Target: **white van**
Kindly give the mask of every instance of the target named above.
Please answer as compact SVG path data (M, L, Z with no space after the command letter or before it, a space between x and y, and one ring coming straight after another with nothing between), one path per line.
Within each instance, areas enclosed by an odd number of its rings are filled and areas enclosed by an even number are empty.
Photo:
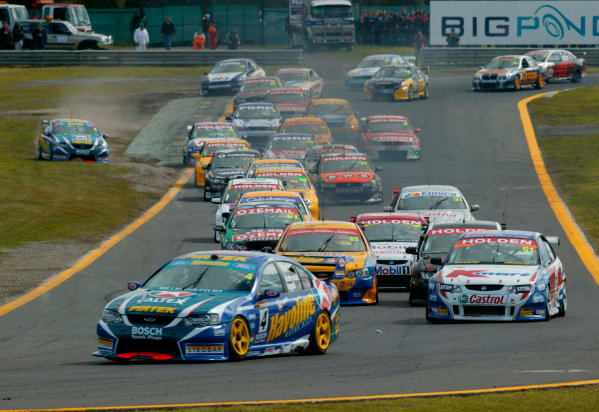
M56 4L45 5L42 7L41 18L45 20L48 16L52 16L52 19L57 20L61 20L70 22L74 26L81 32L92 32L91 22L86 7L81 4L77 4L55 3Z
M29 18L29 14L25 6L21 5L2 3L0 3L0 22L8 21L10 26L11 30L16 22L28 19Z

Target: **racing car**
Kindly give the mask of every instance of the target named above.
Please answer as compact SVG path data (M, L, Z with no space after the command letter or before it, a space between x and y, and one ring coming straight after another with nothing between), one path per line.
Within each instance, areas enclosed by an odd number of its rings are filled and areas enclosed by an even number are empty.
M375 75L364 84L364 94L366 99L370 100L378 98L396 100L412 100L416 98L421 98L425 99L429 97L429 77L427 73L415 65L411 64L396 66L386 66L377 71Z
M285 119L280 129L280 133L305 133L314 135L318 144L328 144L333 142L331 131L323 120L319 118L311 116L306 117L290 118Z
M248 203L244 202L236 206L232 212L224 227L215 226L215 231L222 231L221 248L231 250L253 250L260 251L265 247L274 248L283 234L284 227L292 223L304 220L301 212L295 204L290 202L264 202Z
M267 76L269 77L249 78L243 81L241 88L238 94L233 97L233 107L235 108L242 103L263 101L269 90L281 87L281 82L277 77Z
M109 148L106 139L106 135L101 134L95 124L86 120L68 119L56 119L51 121L42 119L41 124L42 129L37 142L37 158L58 161L64 161L81 160L89 162L104 163L109 163Z
M282 68L276 72L275 76L279 78L285 87L290 88L300 88L304 90L309 100L324 97L324 81L317 72L312 69L306 68Z
M246 174L246 178L251 178L255 176L256 172L261 169L268 168L270 169L275 168L292 168L297 169L304 170L301 162L295 159L272 159L264 158L253 162Z
M464 197L456 187L443 185L423 185L419 186L408 186L401 189L395 189L391 205L384 208L384 212L407 211L420 214L429 222L452 221L460 221L464 222L474 220L472 212L479 210L479 205L469 205Z
M396 160L400 159L417 160L421 159L421 146L419 138L415 135L422 130L413 126L407 117L390 115L377 115L367 117L361 119L361 137L358 144L361 150L368 153L372 153L376 158L380 159L384 157Z
M566 275L561 262L555 253L550 243L559 244L559 238L546 237L538 232L510 231L496 232L479 232L462 234L449 253L447 261L429 281L426 319L431 322L443 320L476 320L505 321L548 320L553 316L565 316L567 308ZM444 264L440 258L432 258L431 264Z
M315 168L314 178L317 189L323 202L348 202L371 203L379 203L383 201L382 180L376 172L382 170L380 166L375 168L371 163L366 155L361 153L351 154L332 153L322 157Z
M299 352L324 354L337 337L339 329L339 296L336 287L319 280L293 260L277 255L252 252L199 251L180 256L168 262L151 275L144 283L129 282L129 292L110 301L106 306L97 325L97 351L92 355L123 362L134 359L168 361L173 360L197 361L218 360L237 360L258 356Z
M545 82L561 80L569 80L575 83L580 82L586 74L587 68L587 63L585 59L577 56L566 50L554 49L532 51L525 54L531 57L541 66Z
M273 202L286 203L290 203L296 206L302 215L304 221L314 220L312 216L306 202L300 193L292 191L280 191L254 191L246 193L239 200L238 205L243 205L249 203L255 204L256 203L269 203ZM270 179L257 179L260 180L272 180Z
M475 74L473 79L472 86L475 91L488 90L512 89L516 91L520 90L524 86L533 87L537 89L542 89L545 83L545 79L543 73L543 69L531 56L513 55L494 57L490 62Z
M365 213L351 219L362 229L376 257L376 266L375 271L380 289L395 289L408 287L412 272L412 268L415 261L415 256L407 253L406 248L417 246L424 229L427 225L423 218L418 214L404 213Z
M347 153L359 153L356 147L351 145L339 144L326 144L324 145L318 145L314 146L309 149L303 162L304 166L307 171L311 173L315 173L316 171L315 167L322 156L333 153L338 153L342 154Z
M293 159L301 161L305 158L307 151L317 144L313 136L309 134L293 133L283 133L272 135L265 148L265 156L270 158L283 159Z
M249 167L252 162L261 158L260 153L255 150L240 150L234 149L223 149L216 151L212 157L212 161L205 166L204 200L207 201L216 197L218 198L227 186L229 180L244 177Z
M314 99L311 103L307 111L307 115L317 117L324 121L334 137L339 138L342 136L351 140L355 138L358 132L359 126L355 113L348 101L344 99Z
M205 142L200 153L196 153L192 156L196 159L195 172L195 177L194 181L196 187L203 187L205 183L205 178L206 170L211 162L215 152L227 148L241 150L250 150L250 145L246 140L240 139L212 139Z
M313 221L309 222L294 223L288 226L274 251L277 254L292 258L303 265L316 276L330 285L335 285L339 291L342 305L378 304L378 285L375 270L376 257L364 235L355 223L336 221Z
M221 138L226 139L239 139L239 135L233 124L226 122L199 122L187 127L188 132L186 142L184 146L183 161L184 164L191 164L195 162L193 155L200 152L205 142L210 139L217 139Z
M431 258L438 257L442 259L446 259L448 253L455 243L458 237L465 233L484 231L493 231L502 230L503 228L498 222L478 220L464 222L438 223L431 223L428 227L426 234L421 237L417 247L410 246L406 249L406 253L414 255L416 261L413 266L409 289L409 304L415 306L426 304L428 292L428 280L437 271L438 265L431 264Z
M370 79L381 67L390 65L395 66L409 64L402 56L393 54L380 54L378 55L371 55L366 57L354 68L347 73L345 77L345 86L351 89L363 89L364 83Z
M230 180L221 197L212 197L211 202L219 205L215 214L215 227L224 227L224 226L232 208L234 207L242 196L247 193L259 191L285 191L284 187L281 181L276 179L260 179L245 178ZM221 231L214 231L214 241L221 242Z
M275 105L268 103L244 103L237 106L232 116L228 116L225 118L233 123L241 137L249 141L254 148L263 148L266 143L272 134L278 131L281 124L281 117Z
M304 117L307 109L310 104L310 101L307 96L305 91L303 89L295 88L280 88L270 90L265 97L265 102L271 103L275 104L280 113L283 118L296 117Z
M202 96L208 96L212 94L227 94L234 95L239 93L243 81L247 78L257 78L265 76L265 71L251 59L241 58L243 59L230 59L217 62L209 73L206 71L205 76L201 82L201 90Z

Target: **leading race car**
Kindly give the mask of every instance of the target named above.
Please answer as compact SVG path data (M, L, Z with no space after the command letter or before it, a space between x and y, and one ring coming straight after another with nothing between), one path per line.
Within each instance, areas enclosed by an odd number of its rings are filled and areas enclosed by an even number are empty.
M382 67L391 65L395 66L409 64L402 56L394 54L380 54L378 55L371 55L364 58L362 60L358 65L347 73L345 77L345 86L351 89L363 89L364 83L370 79Z
M204 191L204 200L206 201L216 197L219 198L231 179L243 178L252 162L261 158L260 153L255 150L248 150L244 148L241 150L234 149L221 149L215 152L210 163L206 167Z
M501 321L524 320L548 320L554 315L565 316L567 307L566 276L560 260L552 249L550 242L559 243L558 238L547 238L539 233L518 231L503 231L501 232L479 232L462 235L449 253L448 261L429 281L426 317L428 321L447 320L484 320ZM433 258L431 263L442 264L441 258Z
M41 125L42 129L37 144L37 158L58 161L70 161L78 159L89 162L104 163L109 163L109 149L106 140L106 136L101 134L95 124L86 120L68 119L57 119L50 121L46 120L42 120Z
M231 121L238 131L241 137L249 141L255 149L263 148L266 143L272 134L278 131L281 124L281 117L275 105L268 103L244 103L237 106L232 116L225 118Z
M251 59L242 58L244 59L231 59L220 61L216 64L209 73L205 73L205 76L201 83L202 96L207 96L213 94L236 94L240 91L243 81L247 78L257 78L265 76L265 71Z
M130 292L118 297L107 304L97 325L98 349L93 355L117 361L127 361L134 359L203 361L210 360L239 360L249 357L305 351L315 354L324 354L339 334L339 296L336 288L319 280L293 260L278 255L246 252L200 251L180 256L162 266L141 285L136 282L129 282Z
M576 56L567 50L555 49L547 49L545 50L538 50L529 52L525 55L532 57L542 68L545 82L561 80L569 80L574 83L582 81L582 77L586 75L587 67L587 63L585 59Z
M419 138L415 135L422 130L414 127L407 117L390 115L378 115L366 117L361 119L361 137L358 144L361 150L370 154L379 159L386 158L394 160L402 159L413 160L419 160L421 157L421 144Z
M199 122L187 127L188 133L185 145L184 144L183 163L186 164L191 164L195 163L194 154L201 151L205 142L212 139L238 139L239 136L234 126L227 122Z
M397 66L386 66L377 71L373 77L364 84L364 89L365 98L369 100L380 98L395 100L412 100L416 98L421 98L425 99L429 97L429 76L424 70L411 63L410 64Z
M415 256L406 252L407 247L416 247L426 225L423 218L417 214L405 213L365 213L351 219L361 228L369 242L372 249L376 255L376 267L375 271L380 289L408 288L412 271L412 267L415 261Z
M460 221L464 222L474 220L472 212L479 210L479 206L475 205L469 206L466 200L459 190L455 186L437 185L424 185L420 186L410 186L394 190L393 199L390 206L384 208L384 212L401 211L407 211L419 214L430 222L453 221Z
M322 98L324 95L324 81L315 70L308 68L282 68L277 71L275 75L279 78L285 87L290 88L300 88L304 90L309 100L317 98Z
M235 108L242 103L263 101L269 90L280 88L281 84L280 80L276 77L268 76L270 77L251 78L247 79L242 83L240 91L233 99L233 107Z
M540 89L544 88L545 81L542 69L531 56L511 55L496 57L474 75L472 86L475 91L486 90L512 89L516 91L520 90L524 86L528 86Z
M294 223L288 226L276 248L275 253L290 257L303 265L320 279L329 284L337 286L341 299L341 305L378 304L378 285L375 270L376 257L364 235L354 223L338 221L314 221L310 222Z

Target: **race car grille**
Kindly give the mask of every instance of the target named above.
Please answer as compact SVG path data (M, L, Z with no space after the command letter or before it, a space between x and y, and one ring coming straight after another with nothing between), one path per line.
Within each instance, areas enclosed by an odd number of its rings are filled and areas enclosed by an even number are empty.
M261 148L265 147L267 142L268 142L270 135L270 134L266 135L250 136L245 136L245 139L249 142L253 149L254 148Z
M409 286L410 277L408 273L408 275L391 275L377 276L377 281L379 288L385 289L400 288L405 288Z
M323 265L319 266L315 266L307 264L308 265L303 265L311 272L317 277L321 279L326 279L331 277L334 275L335 265L328 266L328 267Z
M153 325L167 325L173 321L174 317L170 316L160 316L152 314L130 314L126 316L132 324Z
M497 84L495 83L481 83L481 88L484 89L495 89L497 88Z
M274 239L272 240L263 240L249 241L245 241L245 246L250 250L254 250L259 251L263 248L268 246L274 248L278 242L279 239Z
M484 74L482 77L483 80L495 80L497 78L497 74Z
M505 316L505 306L478 306L474 305L472 306L463 306L464 315L469 315L490 316ZM455 310L455 308L453 313L457 313Z
M386 146L410 146L414 143L409 142L391 141L385 141L381 142L378 142L379 145Z
M90 144L72 144L72 146L76 149L90 149L92 146L91 142Z
M176 342L149 340L120 339L116 348L118 353L137 352L155 352L169 354L176 357L180 357L180 351Z
M503 285L496 285L492 284L494 285L466 285L465 287L470 290L477 291L496 291L500 290L505 286Z
M377 259L377 264L386 265L404 265L409 261L405 260L385 260Z

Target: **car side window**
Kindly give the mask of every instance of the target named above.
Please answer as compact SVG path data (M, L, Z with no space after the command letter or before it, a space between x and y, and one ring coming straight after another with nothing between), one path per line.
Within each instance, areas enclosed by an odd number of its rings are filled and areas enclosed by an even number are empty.
M549 258L549 262L552 262L556 259L556 255L550 243L545 239L543 239L543 244L544 244L548 254Z
M521 64L522 68L527 68L529 67L528 63L526 59L522 59L522 60Z
M294 266L300 277L301 283L304 290L308 290L313 288L312 279L310 273L302 266L298 264L294 264Z
M551 262L551 258L547 249L544 241L540 241L542 242L538 242L538 249L541 259L541 264L545 266L546 266Z
M562 61L562 59L558 53L552 53L549 57L548 61L554 63Z
M258 296L262 296L265 290L270 289L276 289L280 291L280 293L285 293L285 289L280 275L278 269L274 263L270 263L265 266L262 272L260 280L259 287Z
M285 284L288 293L296 292L302 290L303 288L299 275L298 271L292 263L284 262L277 262L277 265L281 271Z

